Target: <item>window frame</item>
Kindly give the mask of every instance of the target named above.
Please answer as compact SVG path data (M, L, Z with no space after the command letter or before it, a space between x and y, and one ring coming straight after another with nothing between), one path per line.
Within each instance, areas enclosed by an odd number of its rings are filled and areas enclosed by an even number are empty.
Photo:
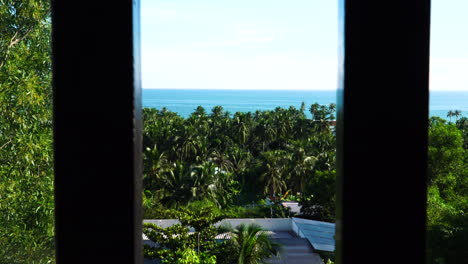
M139 1L98 1L91 3L76 4L68 1L52 0L53 96L55 195L56 263L142 263L142 211L141 207L142 143L141 88L140 63Z
M402 252L406 263L425 263L427 149L428 143L429 61L430 0L364 1L340 0L340 30L341 46L337 111L337 223L336 251L338 263L400 263L403 256L394 252Z
M407 263L424 263L426 190L430 0L365 1L340 0L340 48L337 114L337 263L397 263L404 256L394 252L403 252ZM142 233L141 194L142 160L141 141L142 137L139 15L140 1L98 1L91 4L73 5L69 2L52 0L53 43L54 137L57 263L142 263ZM398 251L394 251L396 238ZM377 84L380 94L376 94Z

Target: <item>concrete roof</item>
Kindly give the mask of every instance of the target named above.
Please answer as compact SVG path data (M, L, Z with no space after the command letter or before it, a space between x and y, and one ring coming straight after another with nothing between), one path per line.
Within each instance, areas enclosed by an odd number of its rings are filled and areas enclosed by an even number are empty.
M246 224L253 223L260 225L265 230L264 232L273 238L286 238L288 232L292 232L298 236L307 239L314 249L322 251L333 252L335 249L335 224L331 223L292 217L294 218L268 218L246 219L225 219L215 225L217 226L225 224L234 227L242 223ZM153 223L164 228L180 222L174 219L154 219L152 220L144 220L145 223ZM230 237L229 233L219 234L215 239L227 239ZM143 234L143 239L147 242L147 237ZM191 229L189 230L192 232L195 230Z

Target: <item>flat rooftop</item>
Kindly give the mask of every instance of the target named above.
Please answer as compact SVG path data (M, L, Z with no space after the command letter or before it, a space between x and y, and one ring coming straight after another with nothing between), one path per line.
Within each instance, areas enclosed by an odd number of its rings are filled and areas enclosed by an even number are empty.
M292 217L294 218L263 218L237 219L224 219L215 225L217 226L224 225L235 227L240 224L247 224L254 223L262 227L268 235L269 235L273 238L288 238L288 236L298 237L306 239L310 244L314 250L333 252L335 249L335 224L331 223ZM152 223L164 228L181 222L176 219L153 219L151 220L144 220L144 223ZM228 233L217 235L217 239L229 239L230 237ZM148 239L143 234L143 239L148 242Z

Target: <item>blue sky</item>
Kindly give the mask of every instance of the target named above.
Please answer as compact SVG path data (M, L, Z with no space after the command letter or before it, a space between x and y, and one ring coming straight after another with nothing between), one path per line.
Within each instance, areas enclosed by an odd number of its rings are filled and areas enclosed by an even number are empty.
M331 90L336 89L337 79L337 70L338 14L337 0L150 0L142 0L141 20L142 32L142 75L144 88L194 88L217 89L280 89ZM468 90L468 16L462 12L468 10L468 0L433 0L433 18L431 52L431 90Z

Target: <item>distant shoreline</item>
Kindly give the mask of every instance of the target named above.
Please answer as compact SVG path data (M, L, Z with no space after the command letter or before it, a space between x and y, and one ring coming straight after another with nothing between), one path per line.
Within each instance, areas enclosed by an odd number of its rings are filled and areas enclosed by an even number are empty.
M240 88L211 88L141 88L144 90L180 90L178 91L184 90L197 91L195 90L204 91L302 91L306 92L311 91L309 92L318 91L336 91L338 90L326 89L309 90L303 89L260 89Z
M201 90L205 91L209 90L220 91L302 91L306 92L311 91L338 91L335 89L265 89L243 88L141 88L144 90L191 90L189 91L197 90ZM453 92L468 93L468 90L429 90L430 93L434 92L438 93L439 92Z
M292 106L298 109L303 101L306 105L306 115L310 116L308 109L312 103L318 103L325 106L331 103L337 103L338 92L335 90L296 90L292 89L288 90L272 89L271 90L261 89L250 90L246 89L211 89L181 88L174 89L170 88L146 88L142 90L143 98L143 107L147 107L159 109L165 107L169 110L177 113L183 117L189 116L197 106L203 106L208 113L215 106L221 106L227 111L231 113L240 112L254 112L257 110L273 110L277 107L288 108ZM468 91L446 91L436 90L430 92L429 116L438 116L446 119L448 111L458 110L462 111L462 116L468 116ZM393 107L398 108L398 101Z

